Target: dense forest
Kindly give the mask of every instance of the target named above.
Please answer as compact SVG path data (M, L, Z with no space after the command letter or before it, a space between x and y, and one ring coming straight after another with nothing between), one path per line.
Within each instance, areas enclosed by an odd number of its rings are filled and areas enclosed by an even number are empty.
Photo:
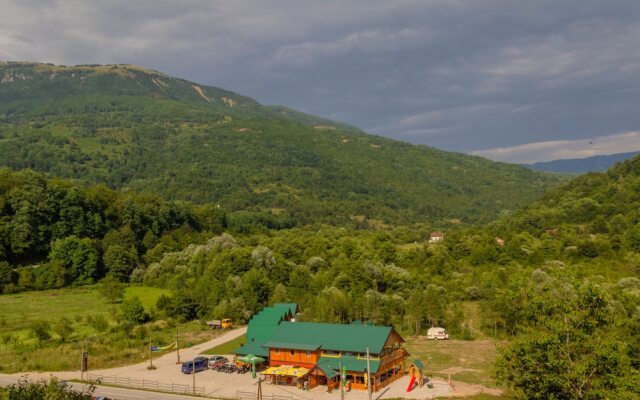
M235 222L236 213L227 214L213 206L196 206L182 202L167 202L157 197L120 193L101 186L83 188L66 181L46 179L35 172L2 170L2 216L0 228L4 258L0 280L4 293L91 283L104 277L170 289L173 295L158 300L156 317L184 320L229 317L242 322L266 305L280 301L296 301L302 306L304 320L347 322L356 319L394 325L407 334L424 333L429 326L444 325L457 337L471 339L478 335L510 340L498 363L498 377L528 397L538 391L539 363L549 365L547 380L555 383L545 393L563 391L570 399L584 379L588 384L587 393L618 394L620 399L637 394L640 359L640 251L637 187L640 180L640 158L620 164L605 174L591 174L576 179L523 210L485 227L470 227L447 231L443 243L427 243L428 228L400 227L389 229L359 229L319 225L296 227L262 225L248 232ZM43 260L38 266L15 268L15 261L39 254ZM567 370L568 356L572 364L565 382L557 382L554 377ZM606 195L606 211L597 207Z
M201 204L213 203L232 211L260 211L292 219L299 225L321 222L339 225L354 222L372 226L386 224L481 222L491 221L502 212L516 209L530 202L560 180L556 176L532 171L523 167L401 142L367 134L355 128L280 107L263 106L248 98L218 88L202 86L138 67L121 65L64 67L42 64L0 63L0 164L16 170L28 168L56 177L78 180L84 183L105 183L108 187L161 194L167 200L186 200Z

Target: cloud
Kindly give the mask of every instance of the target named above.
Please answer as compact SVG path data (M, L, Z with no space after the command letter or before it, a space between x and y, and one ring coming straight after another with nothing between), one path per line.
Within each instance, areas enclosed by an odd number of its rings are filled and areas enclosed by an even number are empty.
M391 50L396 51L400 48L409 48L425 42L430 37L425 29L404 28L397 30L384 29L378 30L365 30L349 34L331 41L319 42L306 42L283 46L275 51L272 63L278 65L302 65L311 63L317 60L340 56L353 52L385 52Z
M204 0L113 0L106 2L78 0L0 0L0 60L30 60L65 64L94 63L134 63L203 84L219 86L245 94L267 104L281 104L313 114L341 120L378 134L444 149L467 152L489 148L511 148L530 143L585 140L640 129L640 115L637 111L640 71L640 1L601 2L594 0L515 2L508 0L453 1L449 0L328 0L319 2L239 0L227 2Z
M566 159L584 158L598 155L623 153L635 151L640 151L640 130L618 134L579 140L560 140L529 143L510 147L501 147L483 150L473 151L472 154L488 158L497 161L528 163Z

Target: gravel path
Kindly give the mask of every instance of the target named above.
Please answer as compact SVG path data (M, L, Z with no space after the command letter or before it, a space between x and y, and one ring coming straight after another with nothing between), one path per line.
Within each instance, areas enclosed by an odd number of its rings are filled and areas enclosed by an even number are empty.
M181 374L181 364L176 364L177 359L175 351L164 354L153 361L156 370L148 370L149 361L132 365L114 368L91 371L91 374L123 378L130 377L134 379L160 382L168 384L192 385L194 375ZM195 374L196 387L204 387L206 396L224 399L237 399L238 391L255 393L257 389L257 379L252 378L250 373L242 374L230 374L208 370ZM404 398L411 399L432 399L438 397L468 395L483 392L483 387L473 388L464 388L465 384L455 382L456 388L454 392L445 381L435 379L431 381L433 388L424 387L415 389L411 392L405 392L410 378L405 376L372 396L376 399ZM289 386L276 386L263 383L262 388L265 395L272 394L289 397L293 400L335 400L340 399L340 390L335 390L331 393L327 393L326 387L321 386L309 391L305 391ZM192 359L203 351L232 340L246 333L246 327L241 327L230 331L214 339L187 349L180 349L181 362ZM63 380L80 379L80 371L65 371L63 372L22 373L14 375L27 375L31 379L49 378L53 376ZM345 399L364 400L368 398L367 393L363 391L346 392Z

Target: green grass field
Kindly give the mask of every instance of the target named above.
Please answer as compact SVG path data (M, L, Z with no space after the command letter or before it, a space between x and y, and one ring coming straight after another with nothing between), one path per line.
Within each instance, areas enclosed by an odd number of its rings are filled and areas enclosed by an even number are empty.
M458 340L439 341L427 340L425 336L407 338L406 347L412 358L419 358L424 362L427 375L446 378L450 375L451 379L472 384L480 384L487 387L497 387L494 378L494 364L497 354L496 342L489 340L466 341Z
M238 348L241 344L246 343L246 335L242 335L242 336L214 347L210 349L204 351L203 354L216 355L224 355L231 354L234 349Z
M92 369L128 364L143 361L148 355L149 340L155 345L165 345L175 341L175 324L171 321L157 320L127 331L118 326L118 304L109 304L100 295L96 286L22 293L11 295L0 295L0 372L73 370L78 369L82 343L87 343ZM211 339L220 333L212 332L198 321L180 325L180 343L198 343ZM125 298L138 297L147 310L151 311L157 300L163 294L169 294L166 290L148 287L131 286L126 289ZM34 335L32 325L37 321L44 321L49 324L50 338L40 342ZM61 324L70 326L63 338L59 333Z

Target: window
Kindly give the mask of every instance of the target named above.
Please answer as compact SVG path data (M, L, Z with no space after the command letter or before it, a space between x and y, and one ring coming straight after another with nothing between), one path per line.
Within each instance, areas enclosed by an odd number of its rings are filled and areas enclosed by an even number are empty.
M274 354L279 355L280 353L280 349L274 349Z
M295 351L292 349L290 349L290 354L291 356L295 355Z
M310 351L306 351L305 355L307 356L305 357L311 357L311 352Z

